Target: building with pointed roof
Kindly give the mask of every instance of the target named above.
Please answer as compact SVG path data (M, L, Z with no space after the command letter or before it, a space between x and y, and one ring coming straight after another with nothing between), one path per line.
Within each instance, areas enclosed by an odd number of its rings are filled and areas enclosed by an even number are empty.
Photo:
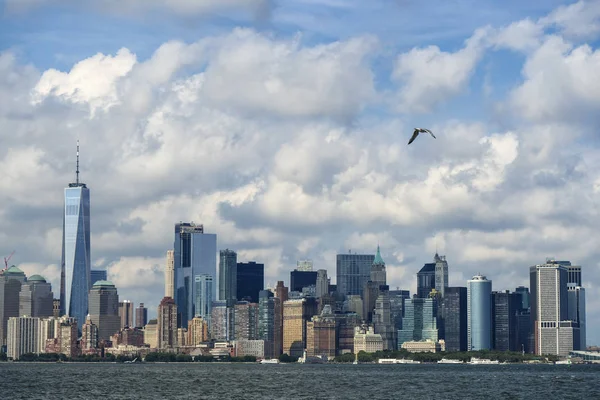
M385 263L381 255L379 246L378 244L376 254L371 267L370 279L377 287L381 286L386 285L386 270Z

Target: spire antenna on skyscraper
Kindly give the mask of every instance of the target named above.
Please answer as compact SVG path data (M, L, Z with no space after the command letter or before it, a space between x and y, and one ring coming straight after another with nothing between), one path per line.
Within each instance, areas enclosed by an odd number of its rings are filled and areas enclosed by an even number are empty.
M79 140L77 140L77 144L76 161L76 184L79 185Z

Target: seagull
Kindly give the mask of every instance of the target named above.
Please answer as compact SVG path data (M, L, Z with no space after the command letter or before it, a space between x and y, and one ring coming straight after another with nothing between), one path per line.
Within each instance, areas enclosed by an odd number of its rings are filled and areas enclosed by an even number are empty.
M416 139L419 134L420 133L428 132L434 139L436 138L434 134L428 129L422 128L415 128L414 132L411 138L408 143L409 146L415 139Z

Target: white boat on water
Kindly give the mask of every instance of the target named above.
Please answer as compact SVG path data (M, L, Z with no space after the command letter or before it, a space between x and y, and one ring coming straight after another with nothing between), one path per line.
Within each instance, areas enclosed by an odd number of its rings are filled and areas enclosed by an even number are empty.
M408 359L379 359L378 362L380 364L419 364L422 362Z
M443 358L436 363L441 364L462 364L464 363L460 360L454 359L447 359Z
M264 359L259 362L262 364L278 364L280 363L279 359Z
M486 365L492 365L499 364L499 361L497 360L491 361L493 360L487 359L481 359L476 357L472 357L470 362L469 363L469 364Z
M565 359L567 360L559 360L555 362L555 365L571 365L572 363L570 359Z

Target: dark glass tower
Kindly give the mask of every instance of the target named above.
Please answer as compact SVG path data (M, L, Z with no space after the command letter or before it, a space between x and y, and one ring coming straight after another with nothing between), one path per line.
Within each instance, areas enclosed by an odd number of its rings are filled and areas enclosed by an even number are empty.
M431 290L435 288L435 277L436 263L426 263L422 268L417 274L417 298L428 298Z
M227 249L220 251L219 268L219 300L226 301L228 307L234 306L237 300L237 252Z
M253 262L245 263L237 263L237 299L240 301L249 301L253 303L259 303L259 294L264 288L264 264Z
M317 271L304 271L294 270L290 272L290 291L296 291L301 292L304 287L312 286L316 286L316 282L318 273Z
M336 267L337 291L341 296L354 295L361 295L366 282L370 281L371 268L376 255L368 254L349 254L338 254L336 258Z
M445 333L446 351L467 351L467 287L447 287L445 290L445 296L443 299L443 314Z
M63 229L61 271L61 279L60 298L61 314L76 317L79 331L88 313L88 293L91 288L90 263L90 192L85 183L79 182L79 144L77 144L77 158L76 181L64 189Z
M516 293L510 293L508 290L503 292L492 292L492 315L493 328L492 332L493 336L493 348L497 351L516 351L522 349L517 349L517 341L518 337L517 330L517 311L521 306L521 296Z

